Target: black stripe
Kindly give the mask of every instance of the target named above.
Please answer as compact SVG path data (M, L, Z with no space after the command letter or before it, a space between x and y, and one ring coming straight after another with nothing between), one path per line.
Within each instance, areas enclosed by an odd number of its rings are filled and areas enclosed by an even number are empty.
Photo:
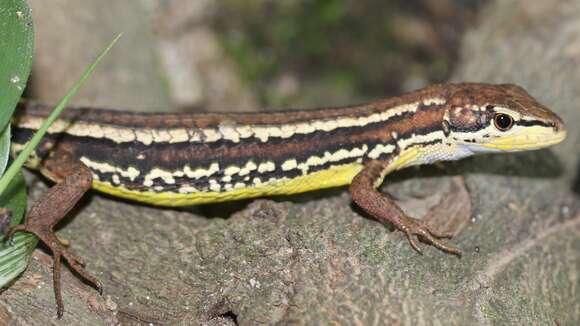
M551 128L555 127L553 123L549 123L538 120L519 120L514 122L516 123L514 124L521 126L536 126L549 127L547 128L553 127Z

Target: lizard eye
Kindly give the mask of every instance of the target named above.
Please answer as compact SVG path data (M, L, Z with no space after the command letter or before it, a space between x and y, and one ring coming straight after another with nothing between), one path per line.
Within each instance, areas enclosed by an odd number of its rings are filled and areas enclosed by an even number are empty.
M506 114L502 113L497 113L494 117L494 124L497 129L501 131L506 131L512 128L514 121L512 117Z

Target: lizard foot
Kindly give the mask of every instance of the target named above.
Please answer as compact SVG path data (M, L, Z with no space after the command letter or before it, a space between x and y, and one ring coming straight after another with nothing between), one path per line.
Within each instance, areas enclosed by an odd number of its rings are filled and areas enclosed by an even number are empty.
M102 294L102 285L100 281L89 273L84 268L84 264L78 256L64 246L54 233L50 226L38 224L27 224L15 226L8 231L5 237L5 241L10 241L16 232L28 232L33 234L51 250L53 254L53 283L57 306L57 315L60 320L64 313L64 306L61 291L61 258L64 258L72 269L86 281L95 288Z

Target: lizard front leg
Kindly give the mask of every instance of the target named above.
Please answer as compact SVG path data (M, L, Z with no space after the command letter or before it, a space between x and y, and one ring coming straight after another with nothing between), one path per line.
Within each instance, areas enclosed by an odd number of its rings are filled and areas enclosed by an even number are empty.
M47 174L57 183L46 192L41 199L34 203L28 213L24 224L13 227L6 235L6 239L11 239L16 232L28 232L34 234L52 251L54 259L53 266L53 283L57 307L57 315L60 319L65 311L61 292L61 257L67 261L70 267L102 294L102 284L84 269L84 263L73 253L62 244L55 234L53 229L79 201L87 190L91 188L92 180L91 172L82 162L71 159L69 155L55 153L44 162L43 174Z
M460 256L461 252L459 249L449 246L439 239L449 237L447 234L443 234L433 231L423 222L417 219L407 216L397 204L392 200L384 196L376 189L382 182L385 172L389 167L390 162L374 160L366 163L362 171L357 174L352 181L349 189L354 202L364 210L378 220L386 221L390 223L405 234L412 247L418 252L422 253L416 241L415 236L419 237L424 241L446 252Z

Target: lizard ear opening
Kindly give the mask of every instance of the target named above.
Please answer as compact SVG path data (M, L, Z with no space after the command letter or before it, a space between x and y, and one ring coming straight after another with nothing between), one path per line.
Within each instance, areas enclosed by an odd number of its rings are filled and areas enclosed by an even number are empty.
M470 131L474 131L478 130L482 128L480 120L481 113L477 110L471 108L457 107L453 108L449 111L449 123L452 129L457 130Z

